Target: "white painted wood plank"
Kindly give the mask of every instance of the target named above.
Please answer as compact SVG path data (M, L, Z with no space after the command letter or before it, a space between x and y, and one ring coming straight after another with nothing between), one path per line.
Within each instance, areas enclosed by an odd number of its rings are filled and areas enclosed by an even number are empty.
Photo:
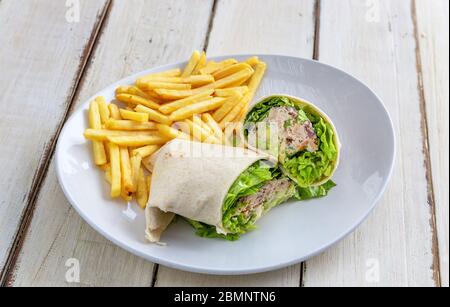
M369 2L350 0L343 1L322 1L320 39L320 60L346 70L367 83L383 100L391 115L396 129L398 152L394 174L390 185L377 209L358 230L335 247L322 255L307 262L304 277L304 286L433 286L432 230L430 224L431 211L427 201L427 181L425 175L422 132L421 127L420 97L417 75L414 31L411 2L383 0Z
M315 26L314 11L314 1L277 0L249 0L245 1L233 0L221 1L218 4L208 47L208 55L218 55L242 53L265 53L282 54L303 57L312 58L314 49L314 30ZM243 276L210 276L179 271L160 266L157 277L156 286L168 286L172 285L185 286L299 286L300 280L300 265L290 267L273 272Z
M449 85L449 39L448 35L449 23L449 2L445 0L436 0L432 1L416 0L416 9L421 66L423 74L423 85L426 107L432 174L436 211L436 220L440 265L441 285L449 287L449 192L448 188L449 178Z
M12 277L11 284L16 286L39 285L68 286L65 277L67 269L64 265L69 258L77 258L80 263L80 283L73 286L150 286L152 280L153 264L132 255L113 245L90 228L69 206L57 182L54 169L53 161L37 201L35 214ZM104 32L101 35L94 59L84 80L77 104L82 102L106 86L128 75L154 66L187 59L194 48L203 48L213 1L195 0L150 1L138 0L114 1Z
M26 206L33 193L32 188L42 175L41 170L48 158L48 152L58 127L62 121L67 108L87 51L90 47L90 41L107 0L81 1L78 23L69 23L66 19L67 8L65 2L48 0L26 0L10 1L4 0L0 6L0 70L0 80L1 104L8 110L2 114L0 121L0 143L2 147L0 154L0 250L0 272L3 270Z

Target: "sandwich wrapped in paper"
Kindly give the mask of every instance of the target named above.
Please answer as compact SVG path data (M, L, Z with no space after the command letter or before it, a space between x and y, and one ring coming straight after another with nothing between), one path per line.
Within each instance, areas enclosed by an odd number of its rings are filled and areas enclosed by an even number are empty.
M234 241L241 235L253 229L258 219L272 208L292 198L296 193L296 188L294 183L280 172L275 163L270 162L269 155L238 148L179 140L174 140L163 147L154 159L153 168L152 184L146 212L147 227L146 232L147 239L152 242L159 242L162 233L168 226L175 215L183 216L196 230L197 235L204 237L216 237Z
M324 184L328 185L332 184L330 180L338 166L339 162L340 143L336 129L329 117L321 110L312 104L301 99L286 95L274 95L263 99L253 105L245 117L243 133L247 145L255 151L268 153L279 160L281 171L297 183L299 187L305 188L318 187Z

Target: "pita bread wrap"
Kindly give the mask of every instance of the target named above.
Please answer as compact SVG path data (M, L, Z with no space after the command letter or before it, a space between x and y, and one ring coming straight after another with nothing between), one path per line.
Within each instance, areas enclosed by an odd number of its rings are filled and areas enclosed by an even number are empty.
M190 220L198 233L203 231L202 236L213 237L244 231L242 225L237 226L226 219L228 225L224 225L224 214L234 215L225 210L223 205L227 204L227 208L237 208L238 198L243 188L247 188L245 196L253 193L259 189L267 182L274 179L276 166L266 160L270 157L266 154L238 148L186 141L177 139L168 143L158 153L153 162L153 169L152 184L146 212L147 225L146 238L151 242L159 242L162 233L170 223L175 214ZM262 209L246 221L253 225L262 213ZM289 191L289 199L292 195L293 187ZM242 180L239 184L235 184L238 178ZM231 186L235 186L232 190L234 194L230 194ZM277 202L281 201L278 197Z
M254 103L247 113L244 121L243 138L247 146L256 152L266 152L279 161L281 170L302 188L315 187L325 184L330 180L338 167L339 163L341 145L337 131L332 121L327 114L313 104L303 99L283 94L279 94L266 97ZM268 130L271 136L270 146L263 145L267 139ZM275 127L277 133L272 133Z

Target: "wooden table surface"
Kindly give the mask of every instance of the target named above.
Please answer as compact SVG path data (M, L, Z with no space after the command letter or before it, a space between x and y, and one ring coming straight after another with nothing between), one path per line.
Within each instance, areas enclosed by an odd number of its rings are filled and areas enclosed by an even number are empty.
M0 118L0 276L2 285L13 286L338 286L449 286L449 165L448 161L449 149L449 0L165 0L0 0L0 100L5 108ZM398 143L398 151L394 176L380 204L366 222L344 240L321 255L303 263L273 272L245 276L221 277L183 272L147 262L115 246L89 227L69 205L56 179L54 157L55 144L63 124L77 106L102 88L132 73L163 64L186 60L194 49L205 49L210 56L240 53L273 53L315 59L341 68L364 81L382 98L393 119ZM70 283L66 277L71 264L70 259L78 259L80 266L80 283Z

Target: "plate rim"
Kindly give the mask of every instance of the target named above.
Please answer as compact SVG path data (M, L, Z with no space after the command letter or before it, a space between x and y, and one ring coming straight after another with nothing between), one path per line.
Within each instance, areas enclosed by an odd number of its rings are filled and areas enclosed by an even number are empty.
M316 256L335 245L357 229L367 218L377 206L387 187L391 180L395 166L397 154L397 142L394 125L391 116L382 100L367 84L346 71L331 65L316 60L279 54L266 54L262 53L254 54L245 54L235 54L215 56L207 58L213 60L221 60L227 58L241 58L257 56L261 58L268 57L275 57L282 58L286 60L304 61L320 65L343 74L353 81L358 83L372 94L380 104L384 113L388 120L389 125L388 129L391 134L393 142L391 161L389 161L389 171L385 181L380 191L371 203L368 209L356 223L340 234L331 242L325 244L306 255L288 261L282 262L269 266L264 266L247 269L208 268L185 264L172 261L168 261L163 258L153 256L143 252L121 241L110 235L100 227L87 215L80 208L65 185L63 179L60 160L61 152L61 137L64 136L67 129L75 114L86 108L90 101L94 99L101 92L108 88L126 84L140 76L154 72L164 71L173 67L183 67L188 61L175 62L168 64L158 66L132 74L105 87L75 108L65 123L59 134L55 151L56 173L59 184L66 198L72 207L82 218L86 222L97 232L117 246L135 255L153 263L189 272L224 276L229 275L244 275L267 272L286 267L303 262Z

